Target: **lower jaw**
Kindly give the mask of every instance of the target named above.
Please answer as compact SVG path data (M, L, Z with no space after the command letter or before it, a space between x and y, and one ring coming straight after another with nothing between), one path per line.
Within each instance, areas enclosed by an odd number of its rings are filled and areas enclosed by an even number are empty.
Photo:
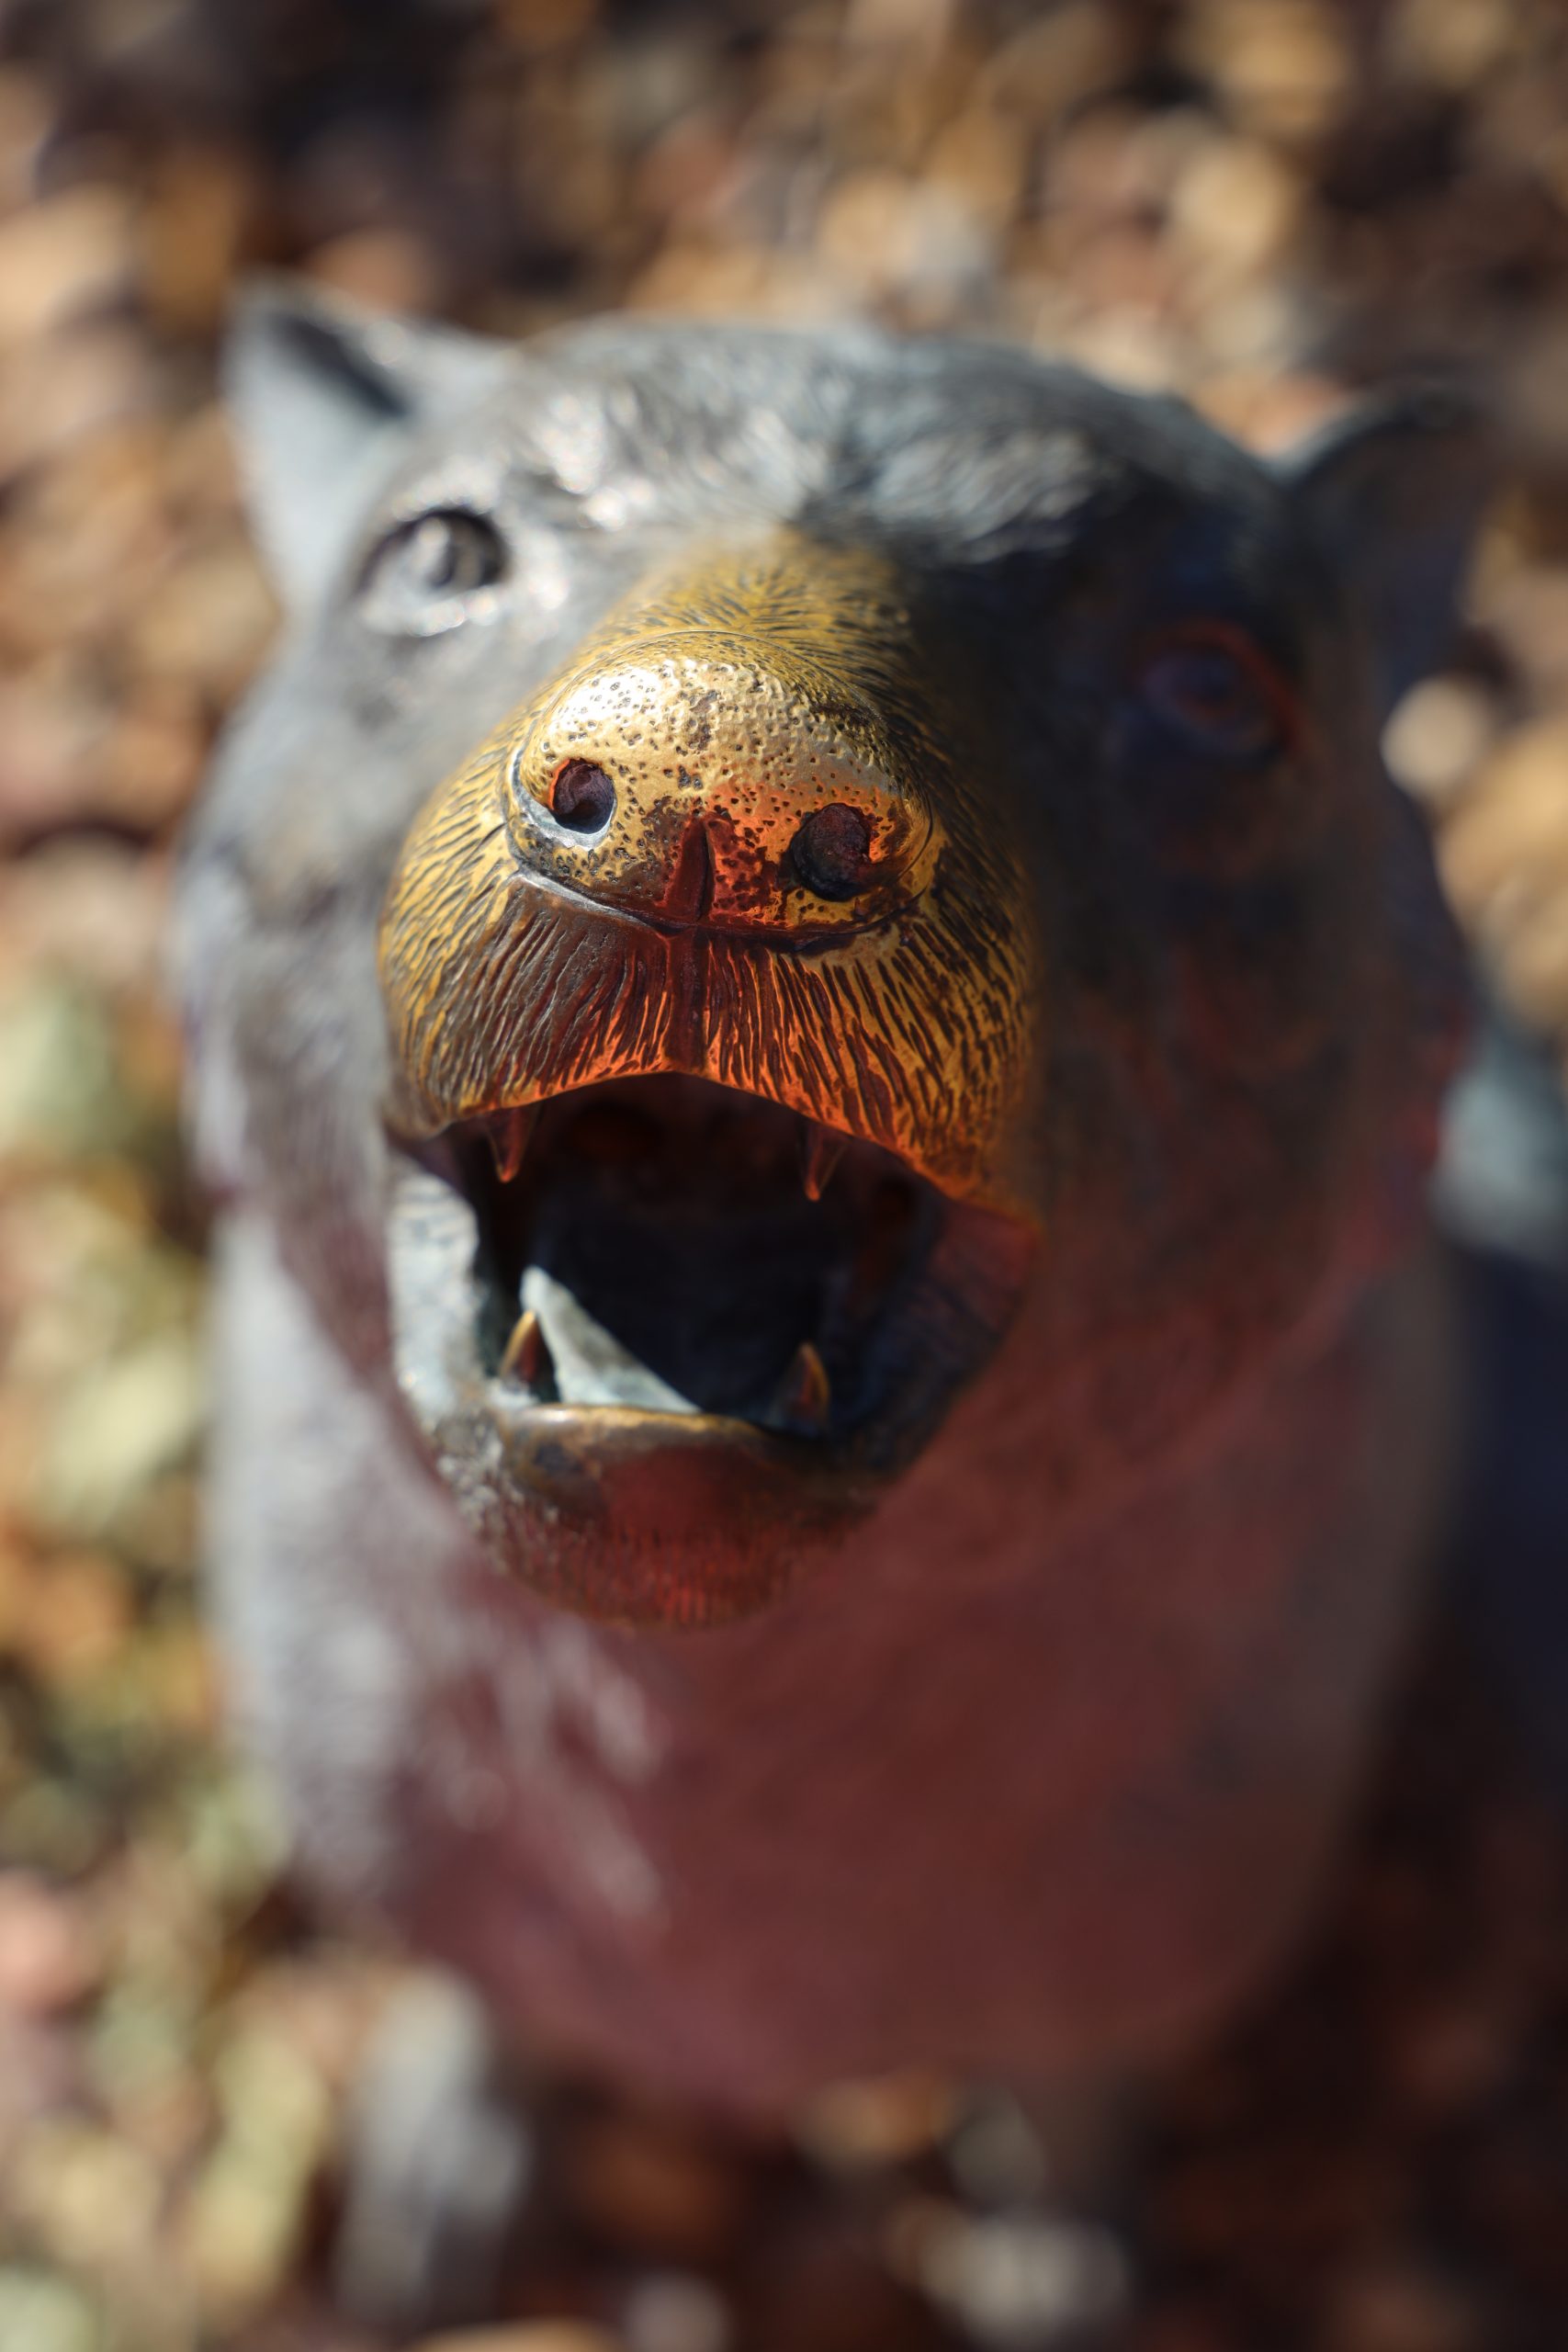
M458 1419L434 1433L437 1460L461 1511L494 1563L547 1600L604 1622L643 1627L691 1628L728 1623L779 1600L806 1562L829 1556L874 1504L882 1484L814 1457L812 1446L717 1417L662 1415L619 1408L547 1406L529 1408L506 1427L491 1418L482 1431Z

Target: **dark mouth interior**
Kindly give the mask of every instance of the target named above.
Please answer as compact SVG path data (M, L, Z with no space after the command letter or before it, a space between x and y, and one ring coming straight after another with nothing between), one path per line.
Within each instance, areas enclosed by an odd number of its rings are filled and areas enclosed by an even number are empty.
M591 1087L548 1102L536 1114L504 1114L447 1131L433 1160L473 1205L479 1236L479 1360L490 1375L522 1385L537 1402L618 1402L722 1415L808 1438L843 1437L874 1416L900 1374L900 1338L951 1206L937 1191L888 1152L814 1128L793 1112L701 1080L654 1076Z

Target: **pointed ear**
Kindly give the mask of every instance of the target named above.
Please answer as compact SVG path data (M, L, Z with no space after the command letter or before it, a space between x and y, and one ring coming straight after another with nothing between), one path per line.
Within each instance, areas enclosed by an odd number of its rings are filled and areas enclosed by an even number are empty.
M254 528L276 585L291 613L310 607L322 593L368 500L419 432L440 416L468 405L501 377L508 346L454 330L386 316L284 278L255 281L241 297L224 356L224 386L239 444L241 471Z
M1355 411L1280 460L1278 467L1313 537L1348 584L1370 631L1374 673L1384 715L1410 684L1442 662L1457 626L1460 602L1479 523L1498 473L1493 436L1480 407L1457 391L1434 387L1394 395Z

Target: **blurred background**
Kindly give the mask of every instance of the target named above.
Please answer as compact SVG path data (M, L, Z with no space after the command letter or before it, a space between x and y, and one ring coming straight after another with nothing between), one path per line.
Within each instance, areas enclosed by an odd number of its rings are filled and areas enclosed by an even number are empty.
M354 2352L365 2340L323 2315L318 2290L340 2178L346 2086L397 1963L330 1939L289 1898L264 1802L227 1757L197 1582L204 1217L179 1159L177 1037L160 985L171 848L223 713L265 657L276 618L237 503L214 359L236 278L282 265L362 298L516 334L605 305L979 332L1067 353L1127 383L1178 389L1244 439L1277 446L1385 375L1437 361L1479 376L1505 416L1517 474L1488 537L1455 666L1395 715L1389 758L1437 823L1449 882L1474 940L1521 1011L1568 1035L1568 11L1555 0L0 0L0 2345L7 2352ZM1148 2352L1558 2352L1568 2340L1568 1902L1561 1845L1481 1711L1458 1717L1438 1665L1416 1672L1316 1947L1264 2016L1160 2092L1135 2257L1150 2300L1115 2339ZM1118 2308L1123 2255L1089 2236L1020 2220L1038 2160L1006 2101L922 2080L825 2101L791 2154L732 2160L664 2118L562 2092L555 2199L519 2293L515 2352L867 2352L923 2345L1051 2346Z

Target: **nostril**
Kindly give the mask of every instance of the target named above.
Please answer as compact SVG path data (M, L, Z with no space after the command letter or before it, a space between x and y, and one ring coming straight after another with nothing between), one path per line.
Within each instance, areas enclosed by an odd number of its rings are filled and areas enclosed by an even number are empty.
M579 833L596 833L605 829L615 810L616 797L613 782L603 769L583 759L570 759L558 770L550 789L550 807L561 826Z
M869 879L865 870L872 827L863 813L848 804L833 803L819 809L803 822L794 837L791 854L797 876L807 888L827 899L840 899L853 896Z

